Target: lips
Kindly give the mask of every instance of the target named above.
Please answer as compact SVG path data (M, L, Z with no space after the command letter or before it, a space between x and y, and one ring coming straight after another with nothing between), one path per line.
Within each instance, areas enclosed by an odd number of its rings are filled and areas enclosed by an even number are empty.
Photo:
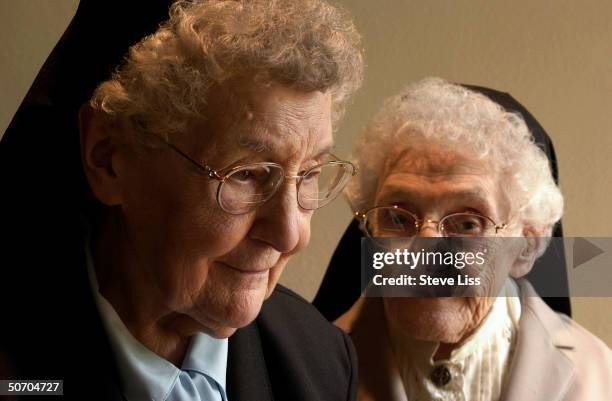
M222 262L217 262L223 265L223 266L243 274L256 275L266 273L272 268L270 267L266 268L248 267L236 267L226 263Z

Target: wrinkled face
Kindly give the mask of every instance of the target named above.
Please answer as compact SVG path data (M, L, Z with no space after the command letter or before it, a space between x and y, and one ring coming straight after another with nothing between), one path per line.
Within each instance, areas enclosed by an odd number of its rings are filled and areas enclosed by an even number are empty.
M265 298L271 294L285 265L291 256L305 247L309 241L311 212L300 208L297 203L295 180L288 179L269 201L254 211L241 215L231 215L220 209L215 198L219 181L208 178L200 171L169 148L155 149L138 161L127 161L131 175L126 179L124 199L121 206L127 231L139 260L138 271L147 295L162 308L187 316L212 335L225 336L252 321L258 313ZM206 121L196 124L183 136L177 136L170 141L193 159L218 170L244 163L270 161L282 165L287 175L293 175L315 164L329 153L332 142L330 95L317 92L303 92L276 85L265 87L248 84L214 98Z
M508 206L502 193L500 183L492 168L483 162L463 157L446 148L434 145L416 146L390 156L383 179L379 183L375 205L397 205L418 215L420 219L430 219L435 222L452 213L473 212L488 216L498 223L505 221L508 213ZM425 298L408 297L404 298L384 298L386 316L412 338L455 344L476 328L489 310L495 298L491 297L433 297ZM507 277L517 250L504 250L504 260L497 261L495 269L484 273L489 278L487 285L499 287ZM430 223L423 226L419 234L423 237L438 237L436 224Z

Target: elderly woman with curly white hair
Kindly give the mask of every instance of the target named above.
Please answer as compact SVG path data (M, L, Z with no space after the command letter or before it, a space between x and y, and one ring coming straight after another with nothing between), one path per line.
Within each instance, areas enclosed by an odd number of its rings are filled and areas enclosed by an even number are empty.
M334 200L356 169L333 154L333 131L349 96L360 86L363 66L359 35L346 12L321 0L186 0L173 3L163 0L153 2L83 1L73 23L41 73L29 100L38 106L22 109L2 148L6 156L19 126L23 135L46 134L34 142L57 160L51 165L36 156L38 196L60 194L57 208L38 215L37 227L53 226L28 259L18 270L40 278L56 264L62 267L29 289L38 308L56 306L58 321L43 325L49 333L43 336L17 312L10 322L15 331L2 349L27 350L13 354L13 368L19 378L64 378L66 394L81 399L172 400L351 400L356 392L355 355L348 337L318 314L308 302L277 283L289 259L309 243L311 218L315 210ZM53 216L78 214L68 194L81 183L66 180L80 170L91 194L83 213L90 235L76 245L69 217L47 224ZM96 57L122 31L131 45L118 68ZM23 217L43 209L44 201L20 214L21 201L5 209ZM81 168L65 169L63 163L77 154L79 133ZM165 21L147 20L150 10L165 8ZM109 67L94 84L83 76ZM55 180L44 178L49 165L53 166ZM109 51L125 55L127 48L115 47ZM53 346L37 347L50 337ZM15 230L28 223L15 221ZM86 347L76 347L76 340L85 342ZM36 263L38 255L50 258ZM86 257L76 260L84 248ZM41 189L53 181L51 190ZM18 170L25 177L27 167Z
M490 296L448 297L405 297L361 298L335 322L350 334L359 353L359 400L469 400L474 401L521 400L603 400L612 397L612 353L602 342L566 316L556 314L539 298L530 284L520 278L529 272L535 260L546 248L553 226L562 216L563 198L552 177L547 157L535 143L522 117L505 109L481 94L437 78L429 78L410 85L386 102L366 130L356 149L355 162L360 167L360 177L349 184L347 195L367 235L374 237L397 236L427 238L450 237L507 237L504 259L497 259L494 274L499 285Z

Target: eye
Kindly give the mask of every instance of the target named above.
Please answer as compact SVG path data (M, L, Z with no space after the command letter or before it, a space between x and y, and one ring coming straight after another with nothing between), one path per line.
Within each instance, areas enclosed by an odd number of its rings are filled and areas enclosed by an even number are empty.
M443 223L443 226L448 235L479 235L483 233L486 223L483 217L477 215L467 214L457 214L455 215L448 216Z
M394 226L403 226L407 224L413 224L413 222L411 218L404 214L397 213L390 211L387 215L386 223L389 223Z
M302 180L305 181L309 181L316 180L320 177L321 173L321 168L312 168L314 169L304 171L301 175L302 175Z
M232 179L236 180L237 181L247 181L254 178L256 174L253 170L248 170L247 169L239 171L232 175Z
M479 221L475 218L468 218L461 222L461 229L464 231L479 231L482 226Z
M254 183L259 183L267 181L271 173L269 167L263 166L258 166L256 167L245 167L239 170L232 173L230 177L233 182L238 183L244 184L253 182Z

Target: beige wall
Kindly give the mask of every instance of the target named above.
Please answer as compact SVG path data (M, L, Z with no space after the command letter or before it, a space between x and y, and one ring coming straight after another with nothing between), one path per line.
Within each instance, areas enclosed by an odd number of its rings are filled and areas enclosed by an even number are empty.
M566 198L564 225L567 236L612 236L612 163L610 155L612 150L612 55L612 3L605 1L510 1L458 0L452 1L344 0L345 7L351 11L364 38L367 60L366 82L349 110L337 137L339 154L349 155L353 140L384 98L397 92L401 86L420 78L433 75L459 82L488 86L511 93L535 115L553 139L558 155L562 189ZM39 68L75 9L76 0L30 0L17 2L0 1L0 53L2 57L0 88L0 133L4 130ZM344 201L339 201L315 214L312 229L313 233L310 247L290 262L282 282L310 299L314 296L337 241L351 218L350 211ZM573 299L575 319L612 345L612 299L582 299Z
M16 1L0 0L0 136L3 134L11 119L24 97L38 71L57 42L75 12L79 0L20 0Z

